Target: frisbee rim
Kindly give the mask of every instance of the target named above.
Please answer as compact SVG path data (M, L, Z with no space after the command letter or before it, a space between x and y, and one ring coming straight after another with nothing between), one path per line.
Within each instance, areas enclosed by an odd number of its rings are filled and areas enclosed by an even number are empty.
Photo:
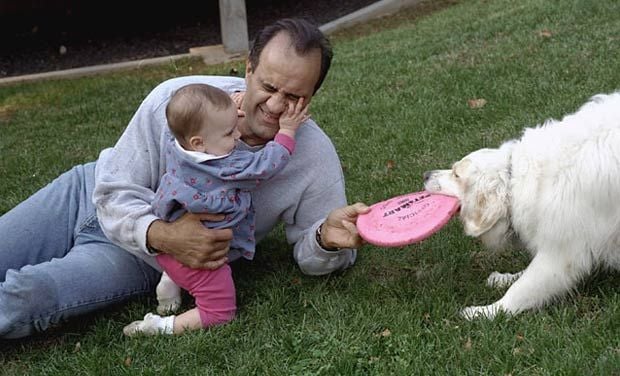
M422 191L412 192L392 197L374 204L370 206L371 210L368 213L360 215L357 220L357 227L359 235L367 242L374 245L385 247L399 247L416 243L423 241L437 232L447 224L450 220L458 211L460 206L460 202L456 197L443 194L435 193L424 190ZM371 221L373 210L382 207L386 207L393 202L401 200L405 198L418 197L427 194L433 197L445 197L439 204L438 214L433 214L433 223L426 231L417 233L405 227L401 227L398 232L390 231L376 231L375 227L371 225ZM413 234L413 236L407 235L408 234Z

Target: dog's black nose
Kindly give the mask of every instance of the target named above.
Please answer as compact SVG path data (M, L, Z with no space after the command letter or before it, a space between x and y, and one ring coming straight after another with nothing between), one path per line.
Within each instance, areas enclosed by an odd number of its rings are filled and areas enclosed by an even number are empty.
M425 171L423 175L423 179L425 182L430 179L431 175L432 175L432 171Z

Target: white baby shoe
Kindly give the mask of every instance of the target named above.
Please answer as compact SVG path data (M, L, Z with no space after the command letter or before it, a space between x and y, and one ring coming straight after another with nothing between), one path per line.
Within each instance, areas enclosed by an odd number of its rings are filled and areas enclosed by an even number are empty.
M162 317L151 313L147 313L143 320L135 321L124 327L122 332L127 336L133 336L139 334L150 335L173 334L174 315Z

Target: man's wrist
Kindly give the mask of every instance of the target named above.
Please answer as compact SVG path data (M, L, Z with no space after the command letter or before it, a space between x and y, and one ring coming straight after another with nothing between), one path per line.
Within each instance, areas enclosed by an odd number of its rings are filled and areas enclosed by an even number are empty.
M160 254L161 254L161 252L155 248L151 246L147 243L146 246L147 251L146 253L152 256L156 256Z
M162 253L162 251L157 248L153 243L154 243L154 239L156 236L155 234L157 230L156 229L157 223L162 221L158 220L157 220L152 222L149 226L147 230L146 237L146 253L150 255L155 256Z
M315 235L316 236L316 240L319 246L324 250L330 252L337 252L341 250L340 248L336 247L328 247L324 242L323 235L322 231L324 223L321 223L317 228Z

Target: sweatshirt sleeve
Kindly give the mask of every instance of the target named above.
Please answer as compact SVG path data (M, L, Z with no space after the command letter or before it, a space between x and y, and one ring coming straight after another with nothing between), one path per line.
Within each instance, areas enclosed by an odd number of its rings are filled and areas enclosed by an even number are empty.
M344 249L337 251L327 251L320 247L316 239L316 235L317 228L324 222L324 218L314 224L302 237L295 245L294 250L294 257L298 265L304 274L311 275L324 275L336 271L345 269L353 265L356 259L357 253L357 249Z
M161 85L147 96L133 116L123 134L113 148L103 150L97 163L93 198L100 224L105 234L112 242L137 255L143 256L146 251L146 233L150 224L158 218L154 215L151 205L163 167L160 155L162 134L166 126L164 101L167 97Z
M337 251L325 251L316 241L316 231L319 225L323 223L328 214L333 210L347 205L344 178L339 158L334 147L329 139L316 127L313 133L320 135L312 140L311 145L301 145L306 156L303 163L305 167L304 176L297 177L309 182L304 191L295 209L294 219L286 227L287 238L289 242L294 243L294 258L303 273L309 275L322 275L347 268L353 265L356 259L357 253L356 249L344 249Z

